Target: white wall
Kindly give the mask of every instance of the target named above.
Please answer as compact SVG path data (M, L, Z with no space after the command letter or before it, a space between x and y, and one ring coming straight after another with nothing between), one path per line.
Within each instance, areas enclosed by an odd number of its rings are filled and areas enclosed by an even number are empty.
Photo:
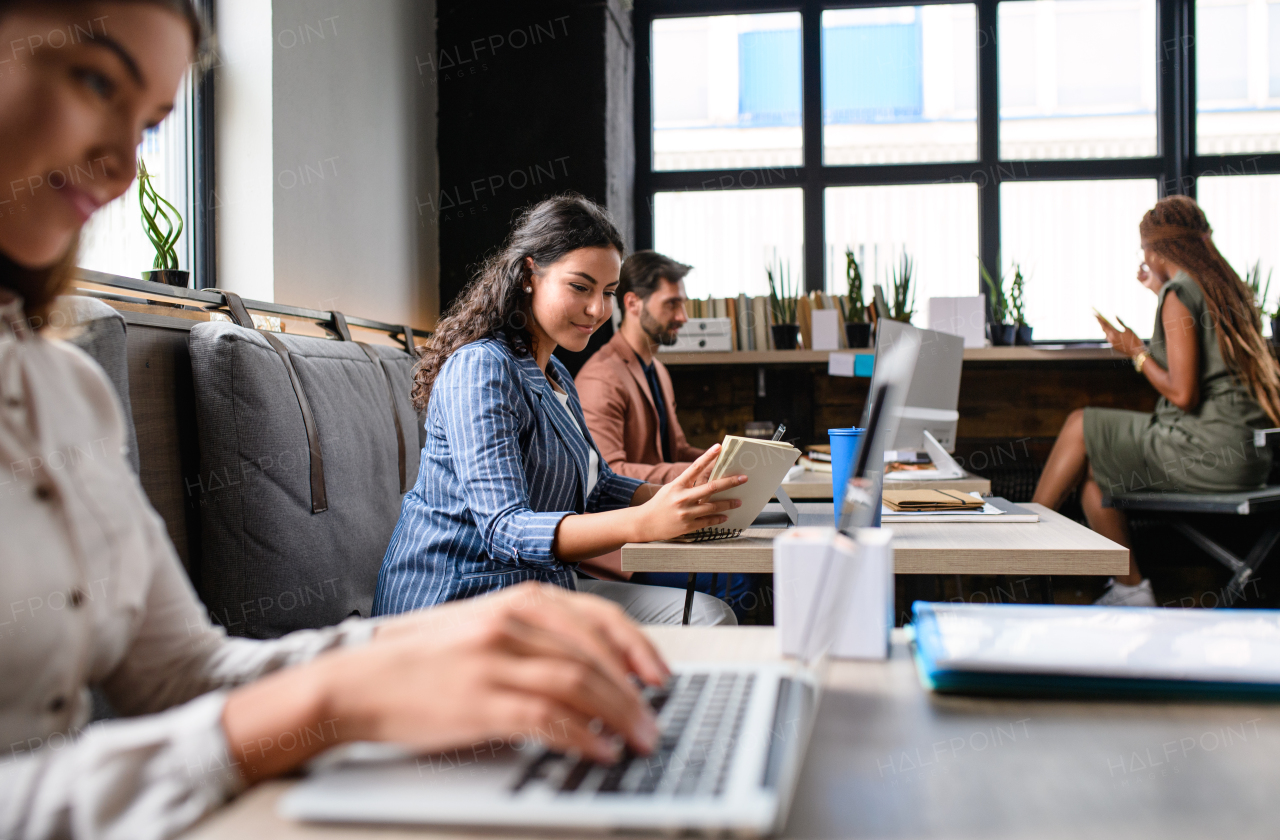
M218 63L216 79L216 160L217 182L214 199L218 222L218 284L223 288L257 300L274 301L274 244L272 170L273 105L271 4L261 0L220 0L218 7Z
M437 192L436 95L433 76L419 74L419 61L434 52L435 4L430 0L271 0L270 45L254 44L271 55L265 68L257 51L253 84L270 103L271 118L265 132L237 121L238 87L219 88L219 142L223 149L249 146L256 156L264 143L270 147L269 193L270 221L230 204L220 209L220 285L259 299L265 294L248 291L254 275L271 277L268 300L430 328L438 315L438 236L430 217L418 214L418 201ZM248 181L263 190L263 173L256 157L219 153L219 186ZM267 6L259 0L220 0L218 33L222 39L226 8L244 5ZM257 236L270 238L269 258L247 228L254 224ZM235 138L222 147L223 134L238 129L253 139ZM240 67L225 75L240 79Z

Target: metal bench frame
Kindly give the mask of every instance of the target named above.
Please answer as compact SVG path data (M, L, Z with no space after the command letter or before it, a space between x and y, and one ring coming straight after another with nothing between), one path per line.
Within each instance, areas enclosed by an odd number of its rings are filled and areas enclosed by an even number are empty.
M1245 589L1259 568L1280 541L1280 516L1274 516L1244 557L1240 557L1193 526L1187 519L1186 514L1207 514L1249 516L1280 512L1280 485L1272 485L1260 490L1229 493L1181 493L1137 492L1113 496L1110 500L1111 507L1128 512L1156 513L1170 515L1172 526L1210 556L1232 571L1233 576L1226 588L1224 600L1228 607L1241 598ZM1280 429L1255 430L1254 445L1260 448L1266 446L1268 435L1280 435Z

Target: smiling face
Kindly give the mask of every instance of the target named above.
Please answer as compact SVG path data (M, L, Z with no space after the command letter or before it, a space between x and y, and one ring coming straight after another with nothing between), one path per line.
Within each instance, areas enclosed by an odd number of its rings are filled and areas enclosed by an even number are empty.
M653 344L670 347L677 343L679 331L688 320L685 304L688 300L683 281L675 282L662 278L649 298L642 300L633 292L626 293L627 316L637 318L642 329Z
M571 251L559 260L547 266L535 266L530 258L526 262L533 272L530 284L532 288L531 319L530 328L536 340L538 365L544 368L555 346L563 346L576 353L584 350L592 334L611 317L621 265L621 256L613 247L589 247Z
M124 193L136 175L135 155L145 129L155 126L172 110L175 94L193 56L192 34L184 18L159 6L140 2L88 2L22 5L0 17L0 57L10 62L0 74L0 251L25 268L39 269L57 263L94 210Z

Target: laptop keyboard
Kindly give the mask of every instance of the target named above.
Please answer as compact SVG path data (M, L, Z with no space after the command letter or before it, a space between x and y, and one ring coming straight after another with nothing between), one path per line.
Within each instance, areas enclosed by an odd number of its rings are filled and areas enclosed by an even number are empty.
M750 673L717 672L679 674L667 688L647 690L647 697L658 718L660 737L653 753L644 757L626 749L617 764L603 766L591 760L545 751L532 759L513 788L513 794L539 785L563 795L611 796L624 795L689 797L697 794L718 796L723 793L756 676Z

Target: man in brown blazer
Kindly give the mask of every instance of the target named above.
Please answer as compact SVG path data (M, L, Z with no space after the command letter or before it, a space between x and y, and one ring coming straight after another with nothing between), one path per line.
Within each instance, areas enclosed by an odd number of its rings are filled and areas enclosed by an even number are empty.
M610 468L620 474L660 484L676 479L704 450L689 445L677 418L670 377L664 365L656 359L658 347L674 345L680 328L688 321L684 305L687 299L683 279L691 268L648 249L631 254L623 263L616 297L623 313L619 332L587 361L574 380L590 432Z
M680 329L688 320L684 305L687 299L683 279L691 268L650 250L633 253L622 265L617 299L623 314L619 332L587 361L575 379L589 430L607 463L616 473L662 484L677 478L704 450L689 445L678 421L670 377L664 365L656 358L658 347L674 345ZM581 563L581 568L595 577L685 588L688 575L676 573L628 573L621 571L620 551ZM706 573L697 575L696 590L724 598L741 622L753 597L750 576L738 574L718 576L712 593L713 576Z

